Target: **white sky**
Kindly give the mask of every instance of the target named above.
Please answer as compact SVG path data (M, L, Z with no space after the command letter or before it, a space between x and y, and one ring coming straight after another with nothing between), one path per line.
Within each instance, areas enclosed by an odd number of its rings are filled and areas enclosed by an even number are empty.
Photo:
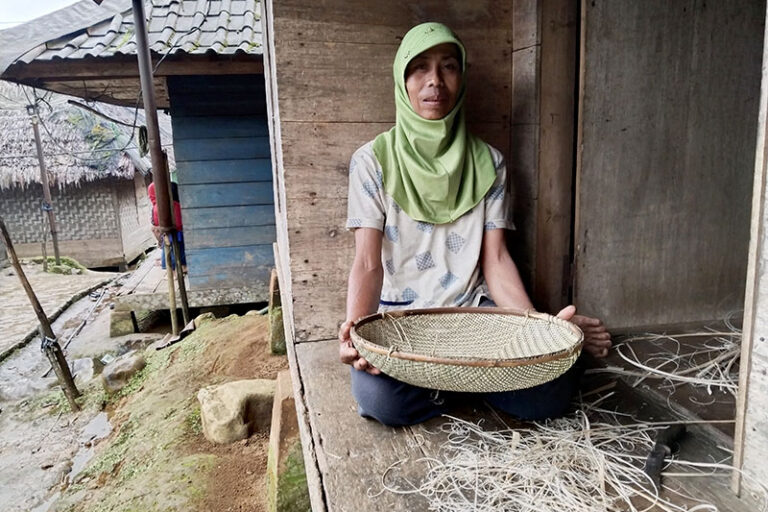
M0 0L0 31L41 16L75 3L80 0Z

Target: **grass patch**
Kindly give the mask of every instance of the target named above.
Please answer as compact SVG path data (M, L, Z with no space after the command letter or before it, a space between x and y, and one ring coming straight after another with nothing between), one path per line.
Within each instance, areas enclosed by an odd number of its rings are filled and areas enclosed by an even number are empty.
M148 377L154 374L158 371L168 368L170 364L172 354L178 349L179 345L158 351L144 351L146 365L132 377L128 384L118 391L109 396L109 401L114 402L122 398L132 394L141 389Z
M57 387L46 393L38 395L22 403L20 407L31 412L44 411L52 415L71 411L64 391Z
M63 255L60 259L60 265L56 265L55 257L47 257L46 261L49 268L54 273L53 268L66 269L71 269L83 271L87 270L86 268L74 259ZM43 257L35 257L31 259L31 261L38 264L43 264ZM66 272L60 271L56 273L64 273Z
M195 435L201 435L203 430L202 427L201 414L200 407L194 407L187 415L184 420L184 424L186 431Z

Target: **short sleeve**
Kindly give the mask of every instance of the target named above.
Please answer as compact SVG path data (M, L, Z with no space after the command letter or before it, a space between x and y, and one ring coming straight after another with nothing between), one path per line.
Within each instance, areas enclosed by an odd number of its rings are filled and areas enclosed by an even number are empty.
M485 217L484 230L501 229L516 229L512 220L512 202L511 195L507 190L507 173L506 164L502 154L494 148L489 145L497 175L495 182L486 194L485 201Z
M351 158L349 172L348 212L346 226L349 230L363 227L383 230L386 215L383 186L383 178L380 166L372 150L372 143L368 143L356 151Z

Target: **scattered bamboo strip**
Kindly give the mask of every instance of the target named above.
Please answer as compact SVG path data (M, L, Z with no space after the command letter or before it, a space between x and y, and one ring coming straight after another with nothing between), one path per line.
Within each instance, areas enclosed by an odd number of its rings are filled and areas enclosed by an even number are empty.
M711 396L713 389L719 389L735 395L738 389L738 376L737 365L740 355L740 339L741 333L733 324L730 316L723 320L729 331L706 330L699 332L675 335L659 334L649 334L630 337L615 347L616 352L622 360L639 371L616 367L592 370L593 373L611 373L631 377L637 377L631 385L636 386L648 378L662 379L665 383L663 387L674 390L676 385L683 383L698 387L704 387ZM632 345L641 341L657 345L661 343L674 343L677 348L673 351L662 349L656 354L650 354L641 362ZM701 346L681 354L681 339L694 337L708 339ZM700 405L706 405L698 401L693 401ZM691 349L690 343L686 348Z
M394 461L382 476L380 493L419 494L429 502L428 510L450 512L476 511L481 512L598 512L662 510L666 512L717 511L715 506L684 495L684 503L674 503L670 497L662 497L641 467L654 443L652 433L657 429L675 422L620 424L617 416L600 411L597 418L590 418L599 410L588 405L569 417L534 424L523 428L486 431L477 424L449 416L436 432L424 431L428 435L442 434L448 437L435 456ZM712 471L668 471L665 475L686 477L719 475L734 469L726 464L674 460L670 462L677 467L704 468ZM412 481L404 476L413 465L425 467L423 479ZM761 498L760 511L766 511L767 492ZM690 502L700 503L691 508Z

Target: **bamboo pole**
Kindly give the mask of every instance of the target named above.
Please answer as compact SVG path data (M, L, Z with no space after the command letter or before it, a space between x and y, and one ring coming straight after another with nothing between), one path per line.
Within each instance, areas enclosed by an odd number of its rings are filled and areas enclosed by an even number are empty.
M73 412L79 411L79 407L75 400L80 394L76 387L64 355L57 341L50 323L21 266L12 244L10 236L2 218L0 216L0 233L5 243L9 257L35 312L39 322L39 328L42 340L42 348L50 362L56 374L63 391Z
M179 231L174 231L172 237L171 249L173 250L173 257L176 264L175 269L179 290L179 297L182 307L183 325L185 326L189 323L190 319L188 300L180 256L181 256L180 245L176 235ZM175 209L173 205L174 200L171 188L173 185L169 180L170 212L174 229L179 223L175 217ZM163 162L165 171L168 172L168 157L167 152L163 149Z
M171 252L173 248L172 240L173 234L171 233L164 233L163 237L164 259L165 263L168 288L169 302L169 308L173 335L175 336L179 334L174 281L173 261L171 257Z
M175 235L172 239L172 247L176 265L175 267L176 275L179 286L179 294L181 302L183 320L185 327L190 321L190 316L183 270L180 258L181 254L180 245Z
M178 332L175 292L175 288L173 280L173 270L170 264L170 253L172 245L167 237L173 236L175 226L171 218L170 181L162 149L158 121L150 53L147 38L146 18L143 0L132 0L134 24L136 36L137 54L140 79L147 129L149 151L152 163L153 179L157 196L158 223L163 236L168 284L169 306L171 315L173 334L177 336Z
M60 265L60 255L57 232L57 225L53 208L46 167L43 155L41 141L38 124L39 122L37 105L35 104L27 107L31 117L37 153L40 169L41 182L43 190L44 200L43 208L47 213L53 245L56 265Z

